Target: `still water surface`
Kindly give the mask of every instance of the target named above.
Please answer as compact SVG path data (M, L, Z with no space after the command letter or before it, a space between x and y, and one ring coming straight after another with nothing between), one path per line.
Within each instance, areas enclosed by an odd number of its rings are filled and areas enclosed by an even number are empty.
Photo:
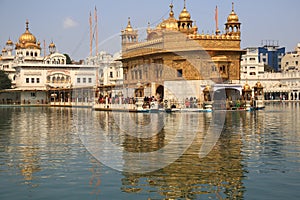
M220 136L207 156L200 158L199 151L207 135L207 131L214 118L212 113L149 114L96 112L88 109L66 108L4 107L0 108L0 199L182 199L300 199L300 104L292 103L267 105L264 111L250 112L226 112L225 123ZM137 167L135 157L128 153L141 153L154 152L171 145L170 150L163 152L163 157L147 159L146 166L154 166L164 160L174 160L159 169L145 173L132 173ZM194 134L194 139L187 148L183 148L177 143L172 143L176 134L182 134L187 135L181 138L183 142L189 135ZM98 153L92 147L96 144L101 147ZM113 146L119 147L115 154L111 153ZM181 156L178 152L179 147L185 151ZM112 142L108 146L105 138ZM156 135L146 135L156 131Z

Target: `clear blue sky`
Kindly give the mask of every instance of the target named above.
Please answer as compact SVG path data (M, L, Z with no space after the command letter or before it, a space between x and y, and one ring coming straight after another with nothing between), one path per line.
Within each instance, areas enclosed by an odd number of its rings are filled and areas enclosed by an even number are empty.
M132 26L135 28L146 28L149 21L154 26L161 22L162 18L168 18L169 4L173 1L175 17L177 18L183 8L183 0L91 0L28 0L24 1L0 0L0 48L2 49L9 37L14 42L18 41L19 36L25 31L25 23L27 18L29 21L30 32L34 34L41 43L45 40L47 47L52 40L56 44L58 51L62 53L68 53L72 59L78 60L86 58L89 54L89 12L93 13L96 5L98 12L99 40L99 50L103 50L113 53L119 49L120 45L120 30L126 27L128 17L131 17ZM280 46L286 47L286 51L292 51L298 42L300 42L300 32L299 15L300 1L296 0L234 0L235 6L235 12L237 13L242 24L242 48L253 46L260 46L262 40L274 40L279 41ZM232 0L186 0L187 8L191 15L192 19L196 21L200 34L202 31L211 33L215 30L214 15L216 5L218 6L219 14L219 28L224 31L224 24L231 10L231 4ZM145 36L144 30L140 32L141 37Z

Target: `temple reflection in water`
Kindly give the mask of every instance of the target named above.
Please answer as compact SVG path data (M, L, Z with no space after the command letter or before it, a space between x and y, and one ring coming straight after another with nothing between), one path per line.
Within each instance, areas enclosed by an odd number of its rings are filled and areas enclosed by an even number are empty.
M107 127L107 123L112 125L114 122L121 123L117 120L125 120L127 124L131 120L140 125L138 127L151 123L154 128L156 122L156 131L163 121L164 125L157 135L153 135L149 132L150 137L134 137L142 134L139 129L130 133L126 132L119 126L115 128L119 130L119 139L111 137L117 143L123 147L123 153L124 169L133 169L137 167L134 158L129 156L128 152L142 153L156 151L170 144L179 129L178 125L183 118L188 121L193 121L198 120L198 128L196 136L191 145L176 161L161 169L144 174L123 172L122 185L121 190L128 193L155 193L158 198L164 197L173 199L182 198L196 199L203 196L205 198L220 198L239 199L243 198L244 191L243 178L248 174L243 165L242 142L243 136L242 132L251 130L250 126L260 126L263 130L263 123L257 122L258 117L262 119L257 113L237 112L227 112L223 132L216 144L208 155L203 158L199 158L199 151L213 118L212 113L192 114L174 114L170 115L160 114L143 114L133 113L127 114L121 113L112 120L110 113L97 113L98 119L104 119L100 123L103 127ZM168 159L167 157L177 156L169 152L164 159ZM159 162L162 158L156 158L151 162ZM184 134L191 134L187 127ZM115 130L110 129L110 133L115 132ZM253 132L248 134L256 134ZM194 125L190 124L188 127Z
M100 199L233 199L284 199L297 196L299 177L300 124L298 123L300 107L298 103L280 103L268 105L265 111L248 112L240 111L223 112L225 116L225 121L222 133L208 154L200 158L199 151L203 146L216 117L214 113L154 113L150 114L113 112L93 112L87 109L65 108L21 107L0 107L0 115L5 117L0 118L0 171L1 199L52 199L64 197L83 199L96 196ZM85 144L84 135L94 138L98 146L106 148L105 156L114 159L118 163L121 170L117 171L93 155ZM131 171L138 168L136 157L132 153L143 155L148 152L156 152L166 148L171 147L160 157L150 157L143 160L149 163L141 167L147 169L162 163L167 165L146 173L135 173ZM182 143L192 135L193 141L185 150L179 143L174 142L176 136L181 134ZM106 144L103 136L109 139L111 143L119 148L120 154L111 154L112 147ZM184 150L182 155L175 152L180 148ZM164 160L174 160L174 162L164 163Z

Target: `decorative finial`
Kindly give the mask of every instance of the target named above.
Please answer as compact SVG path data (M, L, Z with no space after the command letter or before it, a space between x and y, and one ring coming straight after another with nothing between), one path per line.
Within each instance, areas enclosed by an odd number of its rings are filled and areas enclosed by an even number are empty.
M171 3L169 7L170 7L170 11L169 16L172 17L174 16L173 8L173 4Z
M26 30L29 30L29 22L27 18L26 21Z
M234 2L232 2L232 12L234 12Z
M127 27L131 27L130 17L128 17L128 23Z
M169 6L171 11L173 11L173 3L171 3L170 6Z
M186 0L184 0L184 8L186 8Z

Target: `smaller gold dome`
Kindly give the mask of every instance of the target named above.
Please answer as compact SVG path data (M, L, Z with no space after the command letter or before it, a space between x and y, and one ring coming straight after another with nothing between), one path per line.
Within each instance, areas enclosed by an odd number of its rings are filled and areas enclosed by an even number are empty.
M251 89L248 83L246 83L243 88L244 88L245 91L251 90Z
M56 47L54 43L52 41L49 45L49 48L53 48Z
M130 17L128 17L128 22L127 26L125 30L127 32L132 32L133 31L130 20Z
M6 45L13 45L13 44L12 40L9 39L6 43Z
M198 29L197 24L196 26L196 21L194 21L194 24L192 28L194 31L194 33L197 33Z
M6 48L3 48L2 50L2 54L3 53L7 52Z
M255 87L259 88L263 88L262 84L258 81L255 85Z
M190 14L187 10L185 6L184 8L181 12L179 16L179 20L182 21L189 21L191 19L191 15Z
M189 21L191 19L191 15L190 14L187 10L186 7L186 0L184 2L184 7L179 16L179 20L182 21Z
M227 20L228 23L232 23L239 22L239 18L238 17L233 10L228 17Z
M163 20L163 22L158 25L157 28L159 28L169 30L177 30L178 28L177 20L174 17L173 6L171 3L170 8L169 18L165 20Z
M208 84L203 91L205 92L209 92L211 88Z
M239 20L238 16L234 11L234 3L232 3L232 11L229 15L227 19L227 22L230 23L234 23L239 22Z

